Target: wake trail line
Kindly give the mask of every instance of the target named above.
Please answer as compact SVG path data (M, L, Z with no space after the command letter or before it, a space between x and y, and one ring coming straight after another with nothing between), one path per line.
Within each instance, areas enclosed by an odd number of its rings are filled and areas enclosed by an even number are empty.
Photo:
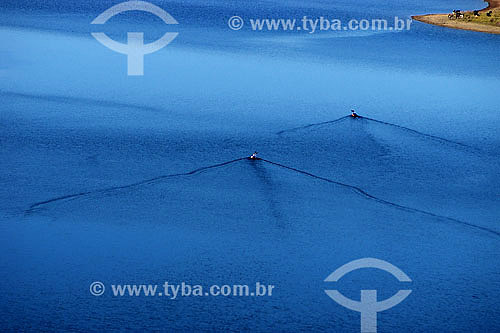
M351 116L345 116L331 121L327 121L323 122L310 124L303 126L298 127L290 129L283 130L276 133L278 135L282 135L283 133L296 131L301 129L305 129L308 128L322 125L335 123L341 121L350 117Z
M313 174L306 171L301 170L275 162L261 158L257 158L257 160L302 174L306 175L310 177L349 189L367 199L375 201L381 204L389 206L409 212L418 213L433 217L450 221L455 223L484 231L500 236L500 232L491 229L466 222L457 219L402 205L379 198L370 194L361 188L356 186L340 182ZM200 168L188 172L164 175L141 181L125 185L109 187L100 189L61 196L42 201L32 204L29 208L24 211L25 215L31 215L36 209L46 205L60 201L82 197L90 195L131 188L147 184L151 184L164 179L183 176L188 176L196 174L206 170L222 167L236 162L250 159L247 157L244 157Z
M447 143L456 145L478 151L479 149L463 143L458 142L437 136L421 132L407 127L383 121L367 117L361 116L357 116L360 117L356 119L352 119L353 121L366 120L394 127L422 136ZM332 124L351 117L349 115L334 120L310 124L303 126L290 129L282 130L276 133L277 135L281 135L287 132L291 132L303 129L319 126L327 124Z
M260 158L259 160L273 165L306 175L310 177L347 188L364 197L367 199L375 201L382 204L400 209L409 212L419 213L441 219L443 219L462 225L488 232L493 234L500 237L500 232L481 226L449 217L440 215L430 212L402 205L379 198L374 196L370 194L364 190L356 186L343 183L336 181L323 177L315 175L306 171L301 170L291 167L275 162Z
M73 199L89 195L103 193L135 187L156 182L165 179L174 177L194 175L203 171L224 166L243 160L247 159L247 157L243 157L229 161L209 166L202 167L188 172L165 175L160 176L145 180L125 185L111 187L100 189L61 196L39 202L33 204L26 210L23 212L27 215L33 213L36 209L41 207L52 203L69 199Z
M424 133L407 127L387 122L374 119L366 117L361 117L361 119L364 119L378 123L391 126L411 132L415 134L426 137L445 142L476 150L477 150L477 148L458 142L444 138L437 136L429 134Z

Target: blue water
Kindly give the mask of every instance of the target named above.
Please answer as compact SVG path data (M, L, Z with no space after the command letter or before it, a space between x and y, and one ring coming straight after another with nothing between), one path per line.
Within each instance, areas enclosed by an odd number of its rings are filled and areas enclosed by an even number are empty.
M166 48L145 57L145 76L126 77L126 57L105 48L89 35L97 29L88 23L116 1L6 1L0 4L0 268L0 329L33 331L174 330L319 331L360 332L360 315L333 302L323 290L336 288L323 280L338 267L352 260L367 257L383 259L402 269L411 279L412 294L400 304L377 315L379 332L491 332L500 330L500 289L499 160L500 146L498 100L500 73L499 36L447 29L414 22L408 32L252 32L247 24L240 32L228 29L226 20L233 15L249 18L327 17L348 20L352 18L406 18L416 14L485 7L482 1L367 1L362 4L343 1L153 1L178 20L180 25L169 28L151 15L135 13L114 17L101 29L121 42L129 31L144 31L149 42L167 31L179 31L179 36ZM272 297L114 297L110 284L161 284L165 282L209 285L265 283L275 285ZM345 296L359 300L361 289L376 289L381 300L407 287L385 272L368 269L347 274L336 286ZM102 297L90 295L89 284L101 280L108 288ZM257 149L264 160L251 161L244 158ZM354 107L365 119L344 118Z

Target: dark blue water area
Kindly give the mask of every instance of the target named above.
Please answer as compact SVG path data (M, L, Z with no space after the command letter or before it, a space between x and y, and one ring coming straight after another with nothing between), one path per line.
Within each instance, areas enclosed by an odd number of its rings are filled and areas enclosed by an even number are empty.
M144 31L149 42L170 30L180 34L168 47L145 57L145 76L127 77L125 56L106 49L89 35L97 29L88 23L117 1L5 1L0 6L0 274L0 329L44 331L162 330L177 331L360 331L360 315L335 303L323 290L336 288L348 297L359 301L361 289L377 289L379 299L387 299L401 289L413 290L403 303L378 314L378 332L496 331L500 329L498 300L500 287L498 203L500 139L498 129L499 37L414 23L408 32L253 32L247 24L241 31L229 30L226 19L236 14L244 18L298 18L304 16L338 18L388 18L484 7L482 1L399 1L358 3L322 1L303 2L237 1L154 1L179 21L179 26L167 26L149 14L118 15L101 29L123 43L127 31ZM271 297L113 297L110 284L162 284L166 282L204 286L260 283L276 285ZM349 273L336 283L323 281L329 274L348 261L368 257L379 258L398 266L413 282L399 282L389 274L372 268ZM93 281L102 281L107 289L102 297L91 296L88 288ZM364 118L346 117L354 107ZM262 160L245 159L257 149Z
M422 331L487 330L498 325L495 294L498 289L498 231L495 201L496 180L484 165L485 156L477 149L427 137L365 119L346 119L334 123L293 130L269 136L264 133L237 137L201 134L196 137L172 130L170 137L157 133L128 135L90 131L51 130L11 133L4 141L4 161L10 161L4 183L1 270L9 273L3 278L2 327L10 329L39 329L94 330L126 328L132 329L205 330L320 330L359 331L359 314L338 306L323 293L333 286L323 281L334 269L353 259L375 256L395 264L411 276L412 295L401 305L378 315L380 331ZM194 285L266 283L276 285L274 296L252 299L236 297L184 298L91 296L87 287L96 279L108 285L121 283L154 284L187 282ZM378 289L381 300L406 287L384 272L370 270L351 273L334 286L351 299L359 299L359 289ZM268 160L303 170L346 185L336 184L260 160L243 159L190 174L193 170L242 157L252 146L265 147ZM478 163L485 177L463 176ZM348 186L357 186L388 203L381 203ZM29 209L30 204L54 199ZM454 166L459 158L467 167ZM59 200L60 196L84 194ZM393 207L391 202L410 207ZM451 172L441 172L444 166Z
M402 212L362 197L350 190L260 161L240 160L228 165L194 175L170 178L126 189L86 195L79 198L52 203L38 210L35 215L2 224L2 244L5 252L14 254L2 257L2 267L8 267L10 274L4 278L6 301L2 326L7 328L68 329L110 329L124 327L132 329L162 329L297 330L304 329L358 331L358 315L335 305L322 291L332 287L323 281L330 272L348 260L367 256L385 259L403 268L412 279L413 295L401 305L379 316L379 329L385 331L399 331L402 327L414 331L467 329L486 330L496 325L494 290L498 290L497 269L498 237L487 232L414 213ZM130 281L138 283L186 282L201 285L263 282L276 285L275 293L270 298L185 298L174 300L158 297L118 298L106 295L98 298L88 294L88 286L94 279L109 284ZM387 273L373 271L368 274L352 273L335 286L350 298L359 299L359 290L368 287L380 290L380 298L387 298L403 287Z

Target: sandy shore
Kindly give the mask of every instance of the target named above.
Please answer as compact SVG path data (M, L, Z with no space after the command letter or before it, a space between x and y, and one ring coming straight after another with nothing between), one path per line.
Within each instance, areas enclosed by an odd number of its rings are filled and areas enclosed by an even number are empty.
M473 22L469 22L462 19L449 20L448 13L445 14L432 14L424 15L412 16L412 18L418 21L426 23L445 27L450 28L475 31L496 34L500 34L500 26L497 26L480 23ZM479 11L483 16L488 11L492 10L496 11L500 11L500 0L487 0L489 6Z

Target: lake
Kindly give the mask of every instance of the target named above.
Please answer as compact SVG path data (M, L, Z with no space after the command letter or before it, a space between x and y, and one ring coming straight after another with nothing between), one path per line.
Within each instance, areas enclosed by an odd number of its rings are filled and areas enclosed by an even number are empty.
M0 327L4 330L41 331L165 330L172 331L320 331L359 332L361 314L337 304L324 291L336 288L349 299L360 300L360 290L377 290L380 301L405 288L413 291L402 303L376 315L379 332L492 331L500 330L500 289L499 160L500 146L498 99L500 77L499 36L448 29L415 22L405 31L252 31L250 19L280 18L381 19L407 18L419 14L483 8L483 1L366 1L361 4L344 1L150 1L170 13L180 24L167 26L153 14L136 12L117 15L100 27L89 22L118 1L6 1L0 5L0 189L1 310ZM112 285L165 285L197 285L274 285L272 296L114 296ZM127 57L102 46L89 33L102 31L121 43L126 42L127 32L140 30L151 43L168 31L180 33L167 47L144 57L144 76L127 76ZM348 262L363 258L378 258L399 267L412 281L402 283L389 273L371 268L353 271L336 282L324 282L331 273ZM228 28L228 18L237 15L245 21L241 31ZM93 282L103 282L105 293L96 297L88 290ZM354 108L362 118L347 117ZM246 159L256 150L260 160Z

